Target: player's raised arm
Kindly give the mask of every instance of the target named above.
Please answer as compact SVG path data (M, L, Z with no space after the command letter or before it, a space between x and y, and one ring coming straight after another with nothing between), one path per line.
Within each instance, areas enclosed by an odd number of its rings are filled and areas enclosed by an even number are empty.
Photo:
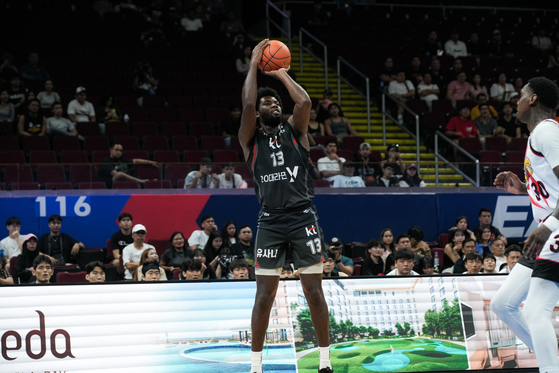
M242 90L242 99L243 109L241 119L241 123L238 135L240 143L243 149L245 159L247 159L250 152L248 147L248 143L254 134L256 122L256 103L258 86L257 88L257 76L258 64L262 58L262 53L264 49L269 43L268 39L264 39L253 49L249 69Z
M501 189L513 194L527 194L527 190L525 184L521 182L517 175L509 171L505 171L499 173L496 177L493 184L499 189Z

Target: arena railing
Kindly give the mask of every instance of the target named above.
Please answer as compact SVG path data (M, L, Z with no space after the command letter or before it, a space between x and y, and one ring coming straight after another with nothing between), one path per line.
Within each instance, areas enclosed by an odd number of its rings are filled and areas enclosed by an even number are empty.
M480 161L467 152L453 141L449 138L439 131L436 131L434 139L435 165L435 174L436 186L440 185L439 184L439 160L443 161L444 163L458 173L475 186L478 187L480 186ZM439 137L443 140L448 144L465 156L470 159L475 163L476 173L476 179L474 180L444 157L439 153Z
M301 27L299 31L299 45L300 53L299 51L300 63L300 73L304 73L303 52L304 51L320 62L324 67L325 89L329 89L328 72L328 54L327 45L303 28ZM323 48L323 55L322 59L309 48L305 47L303 40L304 35L309 37Z
M289 50L292 50L292 44L291 21L290 17L287 13L283 11L274 4L273 4L271 0L266 0L266 26L267 38L270 38L270 23L274 26L281 32L282 36L286 36L288 39L288 46ZM271 18L270 13L270 8L275 11L282 17L286 23L286 27L281 26L275 21Z
M361 95L366 101L367 119L367 130L370 134L371 128L370 104L371 100L370 93L370 79L341 56L337 56L337 69L336 73L337 77L337 84L338 104L342 106L341 83L342 80L345 83L355 91ZM349 78L344 77L342 73L342 64L350 69L361 78L364 79L364 87L360 88L351 82L350 82Z

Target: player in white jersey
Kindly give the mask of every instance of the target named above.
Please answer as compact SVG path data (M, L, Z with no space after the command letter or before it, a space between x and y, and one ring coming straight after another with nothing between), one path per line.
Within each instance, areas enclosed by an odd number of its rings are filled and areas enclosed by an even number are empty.
M553 119L555 110L559 105L559 89L556 84L545 78L532 78L521 91L521 97L518 103L518 119L528 125L531 135L528 141L525 158L525 184L512 172L503 172L497 175L494 184L497 188L516 194L529 194L534 217L539 224L525 242L523 259L515 265L505 282L491 302L492 309L530 349L534 350L541 373L559 373L559 361L557 357L557 340L550 316L559 298L559 211L557 204L559 193L559 124ZM526 299L522 312L519 306Z

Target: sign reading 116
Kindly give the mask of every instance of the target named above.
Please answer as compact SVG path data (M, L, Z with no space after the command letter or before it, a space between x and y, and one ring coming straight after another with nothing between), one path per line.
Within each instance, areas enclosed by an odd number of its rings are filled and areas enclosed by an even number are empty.
M35 203L35 213L36 217L44 217L56 214L60 215L62 217L70 216L79 217L83 217L88 216L91 212L91 208L89 196L63 196L51 197L41 196L36 198Z

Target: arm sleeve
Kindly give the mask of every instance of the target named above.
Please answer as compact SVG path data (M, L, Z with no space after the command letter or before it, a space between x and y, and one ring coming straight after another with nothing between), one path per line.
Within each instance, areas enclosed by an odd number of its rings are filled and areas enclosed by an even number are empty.
M188 241L189 246L198 245L202 244L200 243L198 231L194 231L189 238Z
M394 82L390 82L388 89L389 94L393 94L396 93L395 84L392 83Z
M191 172L186 176L185 181L184 187L186 188L192 184L194 177L194 173L196 172Z
M456 131L456 128L454 118L451 118L451 119L445 128L447 130Z
M327 170L326 160L325 162L324 159L325 158L322 158L318 160L317 165L318 170L321 171Z
M490 96L493 97L498 96L500 95L499 88L498 84L494 83L491 87L490 92Z
M68 114L76 114L76 110L75 106L73 102L70 102L68 106L67 113Z
M240 185L243 181L242 176L238 174L234 174L235 186L237 188L239 188ZM220 181L220 187L221 185L221 179Z
M537 133L530 138L530 143L534 150L541 152L552 169L559 166L559 152L555 149L559 149L559 126L556 121L546 120L538 125Z
M345 266L351 266L349 267L354 268L353 260L352 259L347 257L343 257L342 262Z
M125 247L122 253L123 263L124 264L130 261L131 258L130 251Z

